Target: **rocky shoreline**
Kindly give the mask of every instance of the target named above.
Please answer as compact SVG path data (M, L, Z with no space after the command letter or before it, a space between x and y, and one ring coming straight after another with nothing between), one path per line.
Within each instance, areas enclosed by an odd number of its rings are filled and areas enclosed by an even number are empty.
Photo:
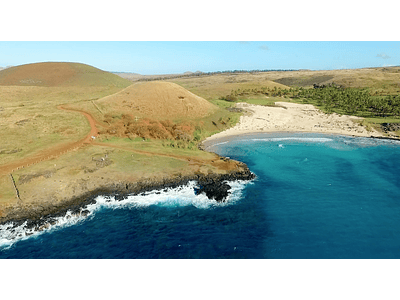
M108 196L114 196L116 200L121 200L125 199L130 195L137 195L151 191L160 191L185 185L192 181L196 181L199 187L194 191L198 194L204 193L210 199L214 199L217 201L224 201L229 194L230 187L225 181L248 180L253 180L255 176L244 163L237 162L238 166L237 170L224 174L194 174L190 176L179 176L171 178L149 179L136 182L118 182L83 194L57 205L48 204L40 206L14 206L8 210L5 217L0 218L0 225L13 222L13 227L19 226L26 222L26 228L38 230L45 228L48 224L52 225L56 222L56 218L65 216L69 212L73 215L84 215L88 214L87 205L95 203L97 197L101 195Z

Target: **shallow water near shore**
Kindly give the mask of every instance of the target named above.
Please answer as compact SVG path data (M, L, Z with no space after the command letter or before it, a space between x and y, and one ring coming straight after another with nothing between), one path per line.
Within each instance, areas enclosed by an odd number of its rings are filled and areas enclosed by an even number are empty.
M13 232L4 226L0 230L0 258L400 258L400 166L397 162L400 152L400 143L396 141L317 134L292 133L260 134L232 138L228 141L218 141L207 150L244 162L258 176L253 182L232 182L231 194L226 203L218 203L194 192L195 182L180 188L134 196L119 202L110 197L98 197L97 203L88 207L89 216L67 216L41 233L24 231L23 226Z

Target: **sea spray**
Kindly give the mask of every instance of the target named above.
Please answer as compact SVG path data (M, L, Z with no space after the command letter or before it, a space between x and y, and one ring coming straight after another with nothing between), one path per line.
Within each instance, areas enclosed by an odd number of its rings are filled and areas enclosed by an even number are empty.
M34 238L46 232L50 232L65 227L71 226L76 224L84 220L92 214L80 213L72 213L71 211L67 211L65 215L57 217L52 219L40 226L33 227L28 225L27 221L21 224L16 224L12 222L0 225L0 250L7 249L11 247L14 243L19 241L34 237Z
M21 224L16 224L12 222L0 225L0 251L8 249L17 242L31 238L36 238L42 234L47 233L77 224L95 216L96 212L105 209L134 209L154 205L162 207L173 207L192 206L201 209L209 209L231 205L235 203L241 199L244 187L252 181L238 180L225 182L231 186L227 198L222 202L207 198L207 196L203 194L196 195L195 190L197 182L191 180L188 184L174 188L169 188L162 190L155 190L135 195L127 195L124 199L119 199L114 196L101 195L96 197L94 203L88 204L77 212L67 211L65 215L51 218L39 226L29 226L27 221Z

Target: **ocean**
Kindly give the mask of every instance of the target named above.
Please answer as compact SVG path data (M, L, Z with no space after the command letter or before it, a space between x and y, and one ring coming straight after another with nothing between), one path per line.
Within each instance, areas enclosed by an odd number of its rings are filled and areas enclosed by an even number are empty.
M35 232L22 225L13 229L10 224L0 225L0 258L107 259L119 258L160 259L321 259L338 258L352 259L377 258L400 258L400 165L397 160L400 155L400 142L396 141L334 135L303 133L260 133L232 138L228 141L218 142L208 150L246 163L257 178L249 182L241 181L228 183L232 186L229 196L225 202L216 202L196 193L196 183L165 191L153 191L119 201L110 196L99 196L96 203L87 207L90 213L86 216L67 215L43 231Z

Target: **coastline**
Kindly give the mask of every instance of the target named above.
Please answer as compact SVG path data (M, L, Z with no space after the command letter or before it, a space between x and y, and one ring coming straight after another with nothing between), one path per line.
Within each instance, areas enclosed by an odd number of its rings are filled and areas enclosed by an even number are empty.
M324 113L310 104L299 104L287 102L276 102L276 107L270 107L237 102L236 107L245 110L246 114L240 117L239 123L227 130L213 135L202 142L202 149L206 150L213 145L220 143L226 142L233 138L237 137L262 133L314 133L374 138L380 139L399 140L399 138L386 136L379 132L373 129L369 131L365 127L353 121L362 120L362 118L344 115L339 115L335 113L329 115Z
M197 193L202 193L206 194L208 198L223 201L228 196L228 192L230 188L224 181L247 180L255 179L255 176L244 163L234 161L238 167L235 170L220 174L214 173L205 175L201 174L196 174L170 177L152 178L139 180L134 182L122 181L99 187L91 191L84 191L67 200L56 203L44 202L40 202L36 205L24 205L12 206L6 209L6 215L0 218L0 225L13 223L13 228L27 222L26 227L38 230L45 229L46 224L51 224L55 222L55 218L64 216L69 212L73 215L83 215L87 214L86 206L95 203L98 196L114 196L116 200L123 200L130 195L137 195L151 191L159 191L185 185L192 181L196 181L200 187Z
M106 179L100 182L92 183L92 188L83 189L78 186L74 187L72 194L56 201L42 199L38 199L34 203L13 205L2 210L3 216L0 216L0 225L8 223L21 224L27 220L28 227L39 228L45 224L51 222L55 217L64 216L69 212L73 214L85 214L85 207L95 202L96 197L102 195L114 196L116 200L122 200L129 195L135 195L150 191L154 191L186 185L190 181L195 181L201 186L200 193L205 193L208 197L222 202L227 195L229 188L224 182L238 180L252 180L255 176L244 163L227 159L219 156L221 160L234 162L235 166L234 170L226 171L222 173L199 174L195 172L182 175L175 175L164 177L139 178L135 180L123 179ZM352 121L360 118L348 116L340 116L336 114L328 115L320 111L311 105L282 102L277 102L275 107L268 107L243 103L238 103L237 107L247 110L247 114L241 117L237 125L225 131L216 134L206 139L198 147L207 152L210 147L219 143L223 143L237 137L262 133L315 133L367 137L381 139L400 140L396 138L387 137L376 131L371 132L366 130L363 126ZM325 128L326 124L334 124L329 129Z

